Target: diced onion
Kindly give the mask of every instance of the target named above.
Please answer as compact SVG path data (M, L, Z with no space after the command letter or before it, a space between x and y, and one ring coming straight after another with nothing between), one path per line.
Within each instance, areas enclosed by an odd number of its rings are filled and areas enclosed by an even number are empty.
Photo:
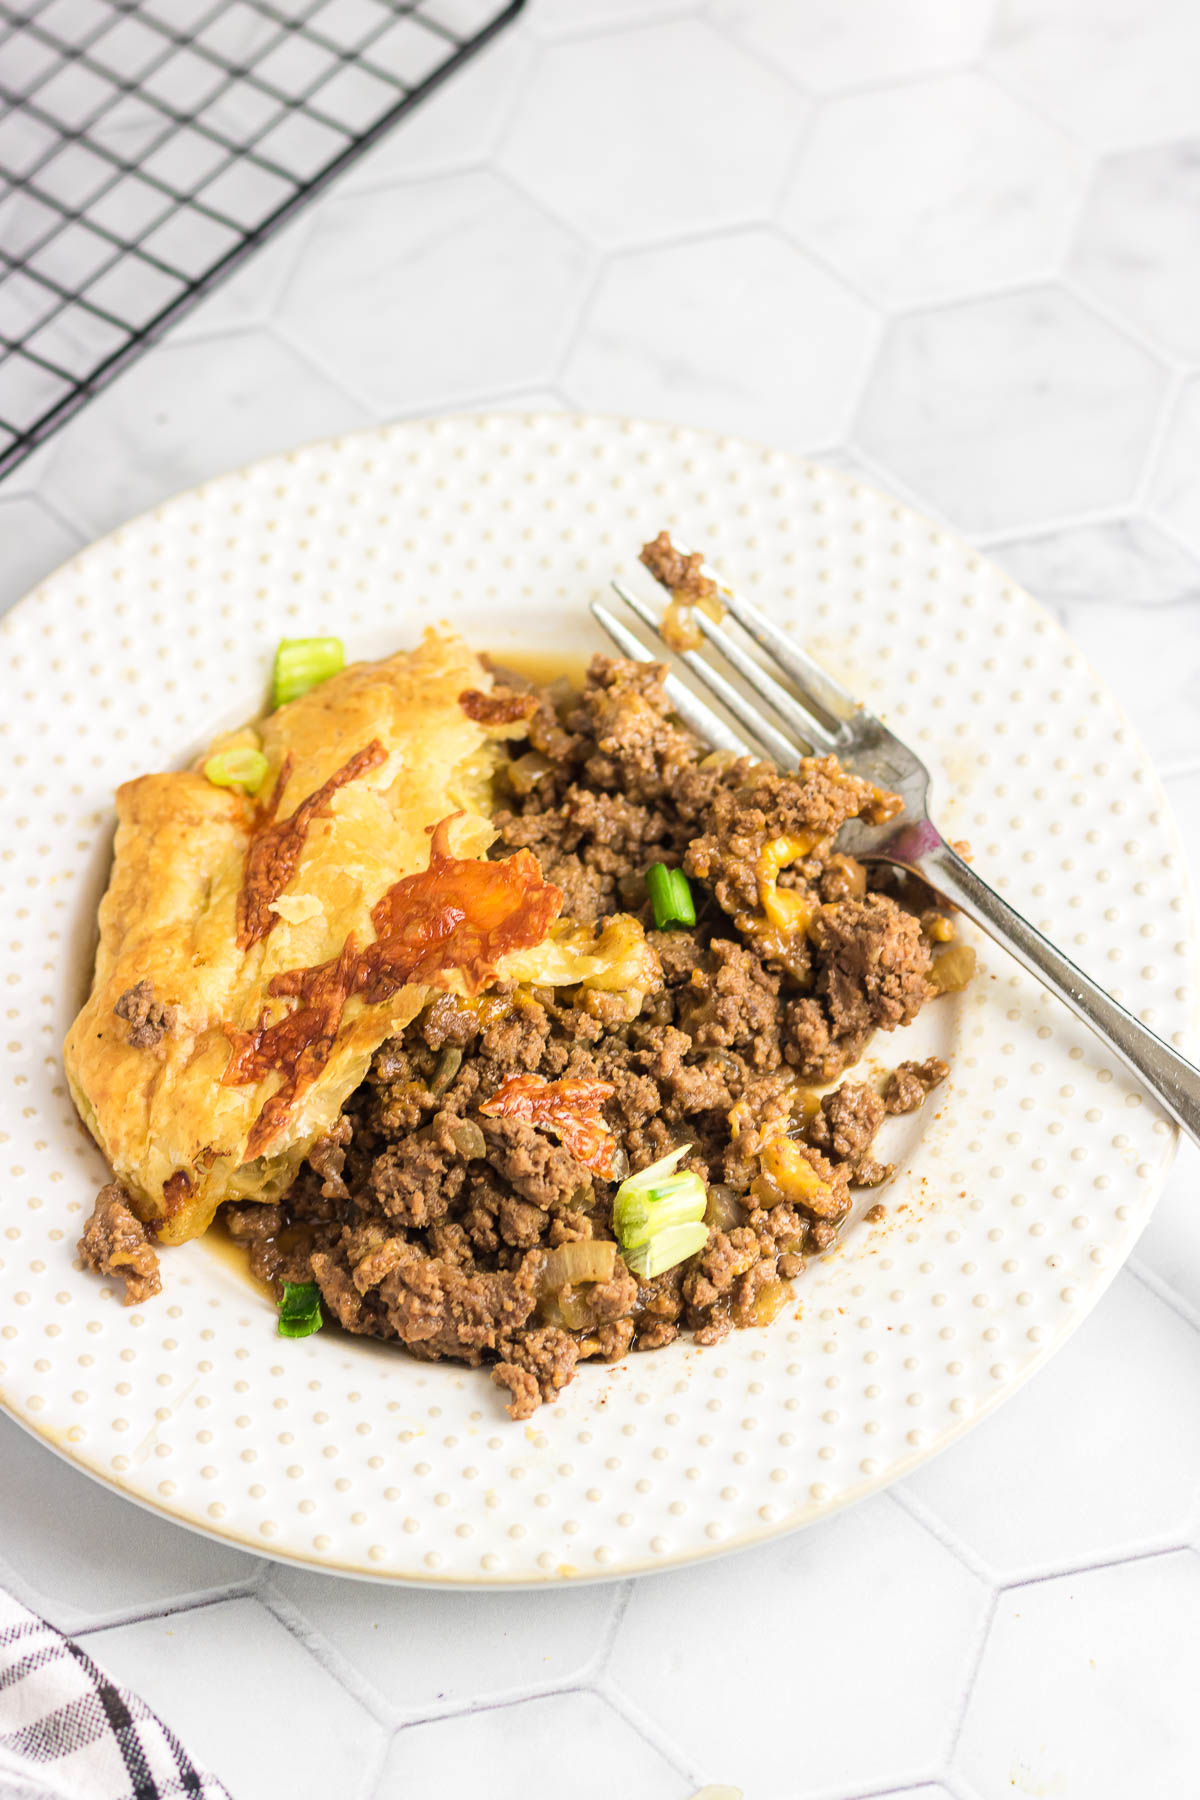
M567 1242L548 1252L540 1272L539 1288L542 1293L554 1292L564 1286L581 1282L603 1282L612 1278L616 1262L617 1246L612 1241L587 1239Z
M962 943L955 943L933 959L929 979L931 984L938 993L951 993L960 991L967 986L975 971L976 955L973 947Z
M568 1286L541 1296L538 1304L537 1315L540 1323L571 1332L584 1332L595 1323L592 1308L587 1298L587 1289L577 1290Z
M428 1090L436 1096L443 1094L453 1082L462 1064L463 1052L460 1047L451 1045L444 1047Z
M508 764L507 771L508 778L516 793L523 795L528 794L536 784L552 771L554 765L546 756L536 751L529 751Z
M620 1182L626 1179L630 1172L630 1165L628 1153L622 1145L618 1144L613 1149L610 1160L610 1179Z
M745 1223L748 1210L729 1185L715 1183L709 1186L705 1218L709 1226L715 1231L727 1232Z
M486 1152L486 1142L482 1129L473 1120L460 1120L450 1130L450 1137L460 1155L469 1160L483 1158Z
M690 607L673 598L665 609L660 626L663 637L669 646L678 651L696 650L703 644L703 635L692 614Z

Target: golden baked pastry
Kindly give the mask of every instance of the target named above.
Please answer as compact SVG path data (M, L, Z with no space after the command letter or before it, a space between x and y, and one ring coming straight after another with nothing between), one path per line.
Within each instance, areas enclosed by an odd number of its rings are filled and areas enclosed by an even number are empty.
M288 1188L309 1148L333 1125L380 1044L417 1016L431 984L468 996L491 980L506 950L527 951L545 938L562 902L527 850L499 862L481 861L495 835L487 817L497 740L521 728L510 707L486 703L492 677L459 637L429 631L420 647L376 664L356 664L213 749L256 746L267 759L268 776L256 798L211 783L200 770L142 776L119 789L113 870L99 913L100 936L92 991L65 1042L65 1066L76 1105L139 1213L167 1244L197 1235L225 1199L272 1200Z

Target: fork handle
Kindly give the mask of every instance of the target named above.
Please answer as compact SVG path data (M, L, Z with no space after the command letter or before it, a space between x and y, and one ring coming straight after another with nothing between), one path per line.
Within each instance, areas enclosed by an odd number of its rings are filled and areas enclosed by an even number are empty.
M1012 954L1110 1047L1195 1143L1200 1143L1200 1071L1121 1006L1005 901L940 837L914 855L894 858L930 884Z

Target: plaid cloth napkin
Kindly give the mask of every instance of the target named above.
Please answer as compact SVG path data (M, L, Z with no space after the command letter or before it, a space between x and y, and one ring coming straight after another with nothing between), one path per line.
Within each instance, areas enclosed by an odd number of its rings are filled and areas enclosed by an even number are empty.
M115 1686L76 1643L67 1640L0 1589L0 1800L171 1800L180 1795L200 1800L229 1800L226 1788L213 1777L199 1772L173 1734L139 1698Z

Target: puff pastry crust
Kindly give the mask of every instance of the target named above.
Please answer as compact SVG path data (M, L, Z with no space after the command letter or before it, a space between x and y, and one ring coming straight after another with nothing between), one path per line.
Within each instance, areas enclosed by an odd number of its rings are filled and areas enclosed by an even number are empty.
M140 1214L168 1244L202 1233L225 1199L271 1200L287 1189L312 1144L333 1125L380 1043L415 1017L431 987L395 974L435 964L392 957L393 983L359 972L355 947L379 949L386 897L431 864L431 828L457 814L437 840L456 859L481 859L494 837L488 814L498 740L521 726L459 697L491 690L491 675L458 637L430 630L417 650L354 666L214 748L242 742L262 748L270 775L256 800L211 784L199 770L146 775L120 787L112 875L99 912L99 941L92 991L65 1041L65 1069L78 1110ZM326 1032L289 1099L286 1069L262 1065L272 1029L306 1003L298 974L326 967L347 971ZM544 938L561 900L524 851L529 910L512 944L527 951ZM151 982L157 1031L130 1027L128 994ZM438 986L469 995L473 977L446 954L431 978ZM454 931L444 903L439 931Z

